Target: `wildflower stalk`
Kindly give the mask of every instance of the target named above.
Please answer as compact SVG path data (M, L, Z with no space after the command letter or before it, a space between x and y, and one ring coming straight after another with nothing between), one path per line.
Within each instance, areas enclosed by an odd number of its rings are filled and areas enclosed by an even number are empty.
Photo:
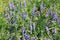
M30 19L30 32L32 35L32 19Z
M49 36L50 32L48 26L46 26L46 30Z
M25 35L24 31L25 33L25 29L23 25L22 27L22 32L23 40L25 40L24 33Z
M28 34L25 34L25 38L26 40L30 40L30 38Z
M43 7L43 1L41 1L40 8L41 13L42 13Z

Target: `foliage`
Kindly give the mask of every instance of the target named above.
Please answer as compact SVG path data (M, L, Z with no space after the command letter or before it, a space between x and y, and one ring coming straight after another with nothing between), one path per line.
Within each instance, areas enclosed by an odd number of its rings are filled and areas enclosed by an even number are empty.
M48 39L53 40L60 40L60 7L59 9L60 5L60 0L46 0L48 1L44 0L19 0L21 1L17 0L15 0L6 2L8 4L6 6L8 7L4 7L6 8L1 11L3 12L0 12L0 40L50 40Z

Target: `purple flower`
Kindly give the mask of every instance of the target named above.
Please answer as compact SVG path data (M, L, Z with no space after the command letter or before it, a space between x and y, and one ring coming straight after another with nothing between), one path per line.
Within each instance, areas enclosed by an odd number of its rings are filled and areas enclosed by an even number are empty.
M33 16L34 16L34 14L36 9L36 5L34 3L34 6L31 11Z
M34 15L35 9L34 8L31 10L32 14L33 15Z
M23 24L22 29L23 40L25 40L24 33L25 35L24 31L25 33L25 29Z
M48 17L48 14L44 15L47 17Z
M14 19L18 18L16 17L18 16L14 16Z
M9 18L10 18L8 14L5 14L6 19L9 20Z
M56 12L54 10L53 15L54 20L55 19L58 19L58 16Z
M13 5L13 3L11 2L9 2L9 8L12 9Z
M21 16L24 18L27 18L28 16L24 10L23 11Z
M31 40L35 40L35 36L34 38L33 36Z
M48 26L46 26L46 30L49 31Z
M46 14L48 14L52 16L53 14L52 10L50 8L46 10Z
M49 37L48 40L51 40Z
M21 40L19 37L18 40Z
M57 19L57 21L60 25L60 19Z
M24 7L26 7L26 1L22 2L24 3Z
M10 11L10 15L14 14L12 13L14 12Z
M32 24L32 18L30 18L30 24Z
M45 36L44 40L48 40Z
M15 7L17 6L13 5L14 10L17 8Z
M52 17L53 14L51 10L49 9L46 10L46 15L44 16L48 17L50 14Z
M30 40L30 38L28 34L25 34L25 38L26 40Z
M22 27L22 33L26 32L25 31L25 27L23 25Z
M46 26L46 30L49 35L50 32L48 26Z

